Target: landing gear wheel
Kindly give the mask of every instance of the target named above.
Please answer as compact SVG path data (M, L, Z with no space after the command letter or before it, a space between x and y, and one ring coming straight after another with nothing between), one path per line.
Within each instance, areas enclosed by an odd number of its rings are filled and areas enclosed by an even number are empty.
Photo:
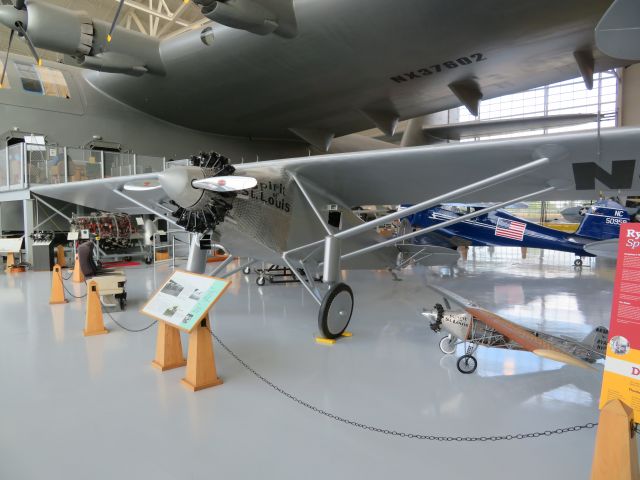
M245 275L249 275L251 271L251 270L249 266L246 267L242 269L244 270L242 270Z
M477 361L475 357L471 355L463 355L458 359L457 363L457 367L460 372L464 374L471 374L476 370L477 366Z
M264 276L260 276L256 278L256 284L259 286L264 286L266 282L266 278Z
M574 261L574 266L577 267L582 267L583 263L582 259L579 258Z
M325 338L332 339L340 337L347 327L351 319L353 308L353 293L350 287L343 283L337 283L328 291L324 298L320 307L318 318L318 326Z
M439 346L442 353L449 355L455 353L457 345L455 339L447 335L440 340Z
M151 264L152 262L152 257L145 257L145 259L144 260L146 264Z
M126 308L127 302L127 298L126 293L123 293L119 298L119 304L121 311L124 311Z

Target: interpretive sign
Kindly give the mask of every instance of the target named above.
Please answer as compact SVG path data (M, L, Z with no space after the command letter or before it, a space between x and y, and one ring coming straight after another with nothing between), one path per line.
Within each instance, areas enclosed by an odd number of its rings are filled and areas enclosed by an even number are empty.
M22 245L24 237L17 238L0 238L0 252L5 253L16 253L21 251Z
M222 295L230 285L231 281L184 271L177 269L142 309L141 312L158 320L163 321L184 331L189 332L202 320L213 305Z
M619 399L633 409L635 418L640 418L640 226L632 223L625 223L620 226L617 266L615 280L605 367L600 403L600 409L610 400Z

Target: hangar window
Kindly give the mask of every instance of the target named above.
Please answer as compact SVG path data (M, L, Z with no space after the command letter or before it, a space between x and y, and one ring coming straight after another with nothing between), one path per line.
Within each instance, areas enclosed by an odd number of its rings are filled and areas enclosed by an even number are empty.
M64 98L70 98L69 88L62 72L58 70L46 67L15 62L16 67L20 75L22 86L25 91L42 95Z
M8 77L8 75L5 75L4 81L1 85L0 83L0 89L6 88L10 88L10 83ZM2 71L4 69L4 65L2 61L0 59L0 76Z

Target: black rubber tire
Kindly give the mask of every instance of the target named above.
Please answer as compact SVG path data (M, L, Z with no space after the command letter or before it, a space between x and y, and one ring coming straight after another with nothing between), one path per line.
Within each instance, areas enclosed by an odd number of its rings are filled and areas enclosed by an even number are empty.
M463 355L458 359L457 364L458 371L464 374L470 374L476 371L477 365L477 361L475 357L471 355Z
M145 257L144 261L147 265L152 263L152 258L150 257Z
M264 286L266 282L266 278L262 276L258 276L256 279L256 284L259 286Z
M250 267L246 267L243 269L243 273L246 275L249 275L251 273L251 269Z
M341 283L337 283L328 291L323 300L319 310L318 319L318 327L323 336L328 339L335 339L341 336L349 325L353 310L353 293L351 288L347 284ZM332 304L338 295L344 292L347 293L350 298L351 304L347 319L344 325L337 331L332 331L329 324L329 316Z
M447 335L441 339L439 343L439 347L442 353L448 355L455 353L456 349L457 349L457 345L455 345L453 349L447 349L443 348L443 344L449 344L449 336Z
M126 308L126 303L127 305L126 298L124 297L120 297L119 300L119 304L121 311L124 311Z
M583 262L582 259L578 258L576 260L575 258L574 265L576 267L581 267L583 266Z

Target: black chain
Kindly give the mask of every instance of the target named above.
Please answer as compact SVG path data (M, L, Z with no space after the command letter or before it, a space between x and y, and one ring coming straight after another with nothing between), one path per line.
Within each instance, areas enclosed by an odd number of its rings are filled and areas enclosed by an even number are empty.
M63 288L70 296L77 299L81 299L87 297L87 293L85 291L85 294L81 296L77 296L75 295L70 291L67 288L64 284L64 280L65 280L60 270L58 273L60 277L62 282Z
M223 343L217 335L211 332L211 334L218 344L225 350L246 369L261 381L284 396L306 408L331 419L358 428L387 435L412 439L425 440L444 442L478 442L510 440L517 440L562 434L570 432L576 432L585 429L591 429L598 425L597 423L590 423L540 432L517 434L473 437L467 436L446 436L430 435L400 432L393 430L385 429L361 423L328 412L300 399L283 389L264 377L245 362L228 347Z
M123 325L113 318L113 316L107 311L103 308L102 307L102 311L117 325L122 329L128 332L136 333L145 331L154 326L157 322L157 320L152 322L152 323L140 329L131 329Z

